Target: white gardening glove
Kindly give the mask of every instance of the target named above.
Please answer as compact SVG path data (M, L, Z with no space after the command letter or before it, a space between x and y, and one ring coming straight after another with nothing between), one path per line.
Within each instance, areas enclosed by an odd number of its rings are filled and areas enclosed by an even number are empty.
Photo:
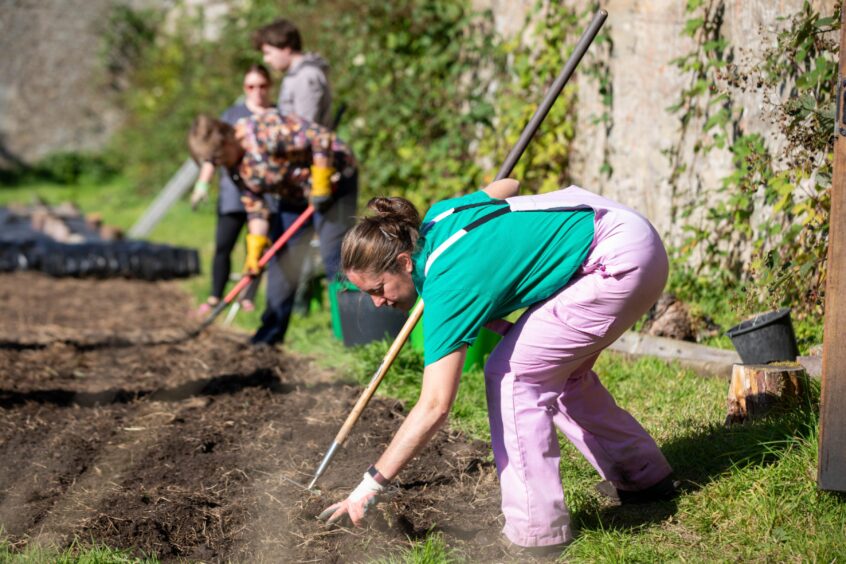
M205 202L208 198L209 186L209 182L201 180L198 180L194 186L190 199L192 210L196 210L201 203Z
M347 514L355 527L360 525L369 507L377 502L377 497L386 487L378 483L370 474L366 472L361 482L346 499L327 508L317 518L325 520L330 524L334 523Z

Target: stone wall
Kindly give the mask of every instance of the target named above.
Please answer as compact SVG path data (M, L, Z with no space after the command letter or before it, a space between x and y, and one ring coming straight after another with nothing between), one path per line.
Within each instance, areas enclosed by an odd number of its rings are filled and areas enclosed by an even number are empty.
M196 14L201 8L207 23L203 33L213 40L219 33L219 21L232 6L245 0L0 0L0 110L0 169L32 163L53 152L79 152L100 150L119 126L122 116L116 100L116 86L105 72L102 37L114 6L127 5L134 9L166 9L170 21L185 10Z
M726 151L713 151L705 156L693 154L692 148L702 124L692 124L682 145L684 160L690 167L679 185L679 193L673 195L669 180L671 169L668 157L662 152L680 141L679 119L666 110L678 100L680 90L689 86L690 78L679 72L669 61L692 50L692 40L681 35L686 19L685 2L678 0L605 0L600 4L610 13L604 28L611 36L613 47L610 51L592 48L591 56L603 56L609 65L613 89L610 128L595 124L595 117L605 112L597 92L597 84L581 72L575 78L579 91L577 136L570 172L574 182L642 210L664 233L677 240L670 211L673 202L683 201L702 188L716 186L730 172L731 158ZM757 59L763 50L773 44L779 16L791 15L801 8L804 0L725 0L723 34L734 50L735 63L741 66ZM741 126L745 131L763 133L774 150L783 142L774 134L763 103L764 91L757 90L736 95L735 99L743 111ZM493 9L498 29L516 34L535 2L524 0L474 0L475 7ZM831 2L813 1L814 8L831 10ZM600 172L605 161L613 171L610 176Z
M98 30L112 3L108 0L14 0L0 2L0 136L0 166L18 163L30 163L47 154L56 151L82 151L100 148L119 122L119 115L100 71L100 44Z

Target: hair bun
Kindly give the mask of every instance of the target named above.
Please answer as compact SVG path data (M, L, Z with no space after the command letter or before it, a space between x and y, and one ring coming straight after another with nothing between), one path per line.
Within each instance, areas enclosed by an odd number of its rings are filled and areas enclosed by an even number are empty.
M373 214L363 217L345 235L341 251L341 267L344 272L354 271L367 272L398 272L397 256L402 253L413 254L419 235L420 216L412 203L404 198L396 197L375 197L368 202L367 207Z
M413 204L404 198L396 197L374 197L367 203L367 208L373 211L377 217L396 222L410 228L415 229L419 226L420 220L420 216Z

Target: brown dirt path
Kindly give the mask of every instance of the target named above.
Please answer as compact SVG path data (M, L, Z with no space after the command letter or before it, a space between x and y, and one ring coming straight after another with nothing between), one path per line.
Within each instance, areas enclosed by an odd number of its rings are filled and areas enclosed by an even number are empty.
M431 530L440 531L446 543L470 561L508 561L494 541L501 527L498 488L486 445L443 430L421 456L400 475L398 493L377 508L365 529L329 528L314 518L326 505L342 498L383 448L405 415L400 403L375 399L319 484L321 495L309 494L289 481L307 482L361 390L343 382L343 375L321 371L305 360L277 351L247 347L244 336L214 328L189 341L179 337L197 325L187 314L192 306L175 283L57 279L31 273L0 275L0 303L5 304L0 329L0 519L7 538L15 547L33 543L66 547L76 538L172 560L207 561L327 562L369 561L399 551Z

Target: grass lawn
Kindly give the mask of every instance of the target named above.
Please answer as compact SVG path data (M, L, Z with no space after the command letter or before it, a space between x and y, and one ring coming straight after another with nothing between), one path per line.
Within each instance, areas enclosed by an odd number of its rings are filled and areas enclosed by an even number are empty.
M567 499L579 536L566 553L567 562L661 562L665 561L722 562L782 562L787 561L834 562L846 560L846 497L816 490L816 471L818 422L817 389L808 408L790 414L732 428L723 427L727 386L726 380L702 378L683 368L647 357L633 362L608 353L600 358L596 370L617 401L636 416L657 440L683 483L683 494L673 502L634 507L612 508L602 503L592 489L599 476L570 444L563 441L561 473ZM286 346L297 353L313 355L318 363L337 370L340 378L368 382L389 346L383 342L352 349L345 348L329 333L329 312L321 311L294 319ZM133 197L125 181L118 179L104 186L57 187L49 184L0 189L0 206L11 201L25 202L36 194L50 202L74 200L86 211L100 211L106 222L127 228L139 217L150 198ZM185 282L186 288L201 300L208 286L208 267L213 244L214 206L192 213L186 201L178 203L153 232L151 240L199 248L204 266L204 275ZM465 373L450 423L479 438L488 439L483 374L478 370ZM392 368L378 393L405 401L408 408L416 400L422 367L422 356L406 346ZM0 561L130 562L124 554L99 548L81 551L74 549L60 555L15 554L7 545L0 544ZM434 534L395 562L447 562L459 560ZM258 316L240 316L238 323L246 330L254 328Z
M622 508L607 508L592 490L599 477L572 445L562 438L562 479L568 504L580 536L565 554L568 562L751 561L772 562L795 561L830 562L846 560L846 497L816 489L817 434L818 430L817 389L809 406L792 414L725 429L727 381L720 378L703 378L675 364L646 357L633 362L608 352L599 359L596 370L619 404L629 410L655 437L683 484L684 493L674 502ZM327 331L328 315L321 314L295 320L289 345L292 349L318 357L324 366L335 368L363 384L371 377L388 348L388 343L376 343L351 350L332 340ZM473 370L464 375L450 422L477 438L489 439L482 372ZM422 355L406 348L400 355L379 390L380 395L403 399L409 409L416 399L422 366ZM408 562L446 562L453 558L435 537L408 555ZM435 560L419 557L440 550Z
M0 562L20 564L39 564L43 563L60 564L143 564L159 562L155 559L141 559L133 557L126 551L117 550L102 546L92 546L77 542L70 547L60 552L52 550L43 549L35 546L29 546L22 552L16 551L6 543L0 541Z

